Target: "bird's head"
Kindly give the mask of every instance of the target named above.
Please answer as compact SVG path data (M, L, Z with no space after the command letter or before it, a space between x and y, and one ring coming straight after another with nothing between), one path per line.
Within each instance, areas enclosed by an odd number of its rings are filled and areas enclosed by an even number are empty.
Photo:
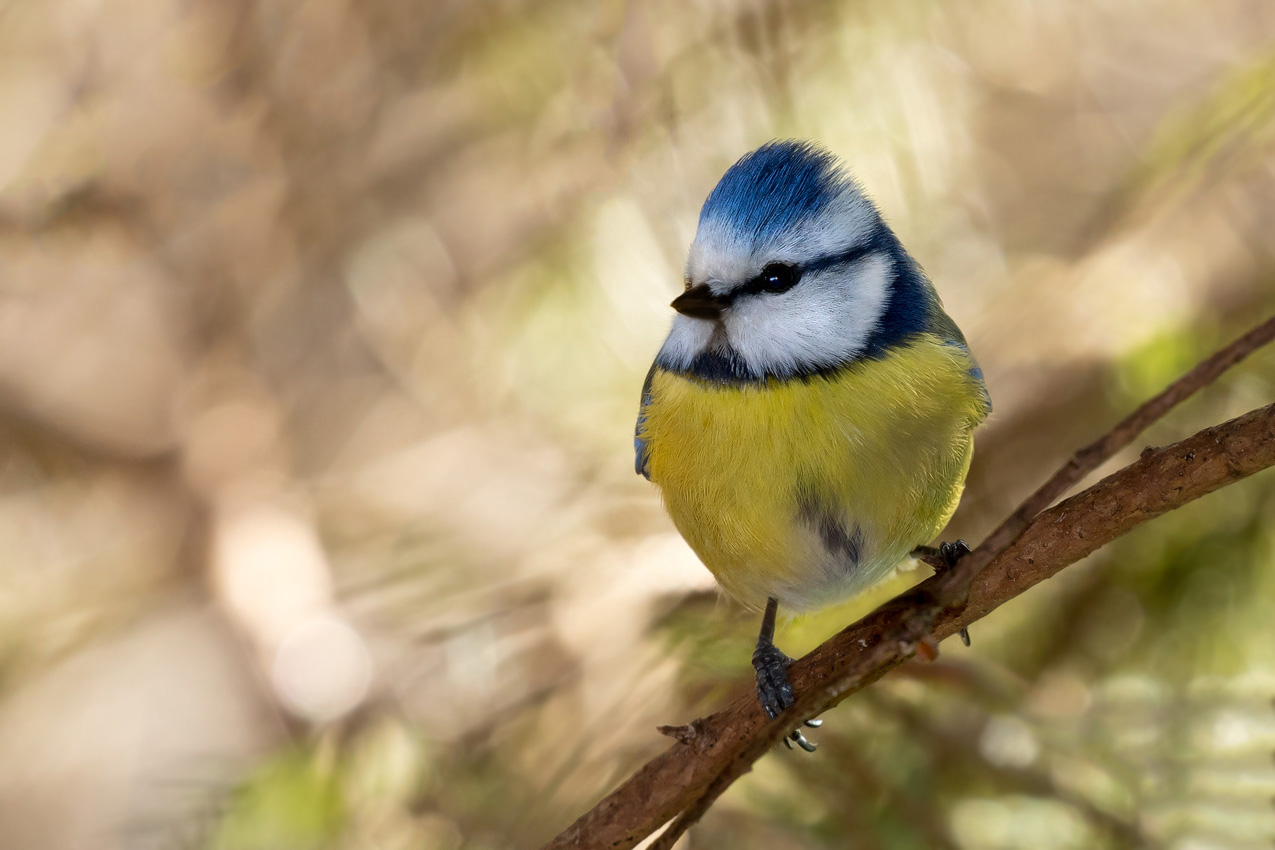
M671 303L679 314L657 361L665 368L723 380L748 380L809 374L836 367L873 352L896 318L917 322L918 293L895 291L920 275L872 204L831 154L807 142L782 141L769 143L743 157L727 171L705 201L686 267L684 292Z

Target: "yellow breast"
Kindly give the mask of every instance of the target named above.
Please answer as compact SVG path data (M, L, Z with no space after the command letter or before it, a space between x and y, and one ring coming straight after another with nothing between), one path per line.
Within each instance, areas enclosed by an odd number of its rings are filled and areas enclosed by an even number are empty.
M848 598L883 577L915 546L933 538L954 512L972 456L972 429L986 416L985 397L968 352L927 333L877 359L859 362L830 375L746 385L717 384L655 370L640 435L650 450L650 479L660 487L673 522L726 591L748 606L761 607L773 595L788 609L803 610Z

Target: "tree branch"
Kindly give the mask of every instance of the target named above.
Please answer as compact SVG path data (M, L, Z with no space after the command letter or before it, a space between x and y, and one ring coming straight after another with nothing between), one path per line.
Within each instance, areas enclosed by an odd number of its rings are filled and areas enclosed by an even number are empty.
M678 742L651 761L546 846L545 850L572 848L630 848L673 817L677 818L651 847L667 849L755 761L803 719L817 716L911 657L923 641L941 640L986 615L993 609L1140 524L1275 463L1275 405L1262 408L1164 448L1145 451L1139 460L1041 514L1041 510L1132 440L1145 427L1275 335L1274 318L1209 358L1116 426L1100 440L1080 451L953 571L928 579L839 633L790 667L789 673L798 701L779 721L770 723L751 694L679 731Z
M1227 370L1275 338L1275 317L1272 317L1204 360L1156 396L1144 403L1097 440L1076 452L1071 459L1030 496L968 556L960 564L947 581L945 590L960 594L971 579L1021 535L1033 518L1130 443L1141 433L1177 405L1214 380Z

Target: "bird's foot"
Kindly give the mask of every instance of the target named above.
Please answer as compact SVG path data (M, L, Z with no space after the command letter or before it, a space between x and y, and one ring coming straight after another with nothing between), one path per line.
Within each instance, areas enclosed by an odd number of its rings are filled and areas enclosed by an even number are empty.
M793 660L772 644L767 643L758 645L752 657L752 661L756 674L757 692L762 706L770 718L775 718L795 702L795 697L787 676L787 670Z
M912 555L925 560L935 569L936 574L943 574L951 571L971 550L964 540L959 539L953 542L943 542L938 547L920 546L913 550ZM962 628L959 632L962 643L968 647L971 643L968 628Z
M951 570L958 564L960 560L972 551L965 541L960 538L952 542L941 542L938 548L939 554L946 565L946 570Z
M940 544L939 549L940 553L947 565L947 570L954 569L961 559L970 553L971 549L964 540L959 539L951 543L945 542ZM958 634L964 646L969 647L971 643L968 627L962 627Z

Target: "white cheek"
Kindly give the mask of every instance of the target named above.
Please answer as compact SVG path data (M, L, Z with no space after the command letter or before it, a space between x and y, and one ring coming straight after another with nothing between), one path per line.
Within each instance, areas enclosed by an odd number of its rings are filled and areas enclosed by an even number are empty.
M672 328L657 357L658 361L666 368L681 369L688 368L693 359L704 350L713 334L714 326L712 322L679 315L674 320Z
M725 319L727 335L731 346L754 371L784 372L802 368L832 367L851 359L863 351L884 314L887 295L893 273L889 257L875 256L845 269L828 271L801 283L787 294L773 296L762 295L737 303Z

